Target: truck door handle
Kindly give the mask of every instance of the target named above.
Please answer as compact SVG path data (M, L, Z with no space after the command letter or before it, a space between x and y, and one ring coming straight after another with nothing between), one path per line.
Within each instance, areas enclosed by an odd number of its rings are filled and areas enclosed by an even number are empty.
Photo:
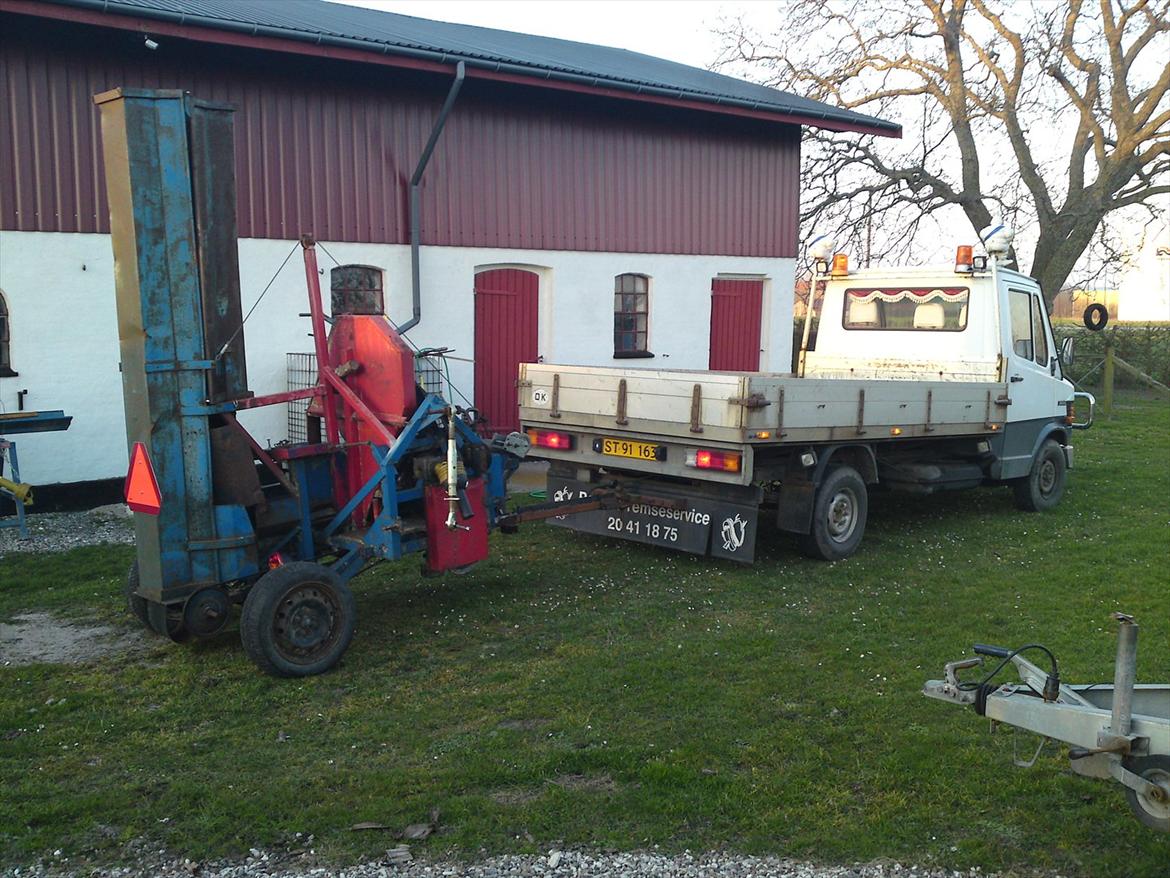
M1012 375L1009 379L1013 383L1024 381L1023 376L1019 375Z

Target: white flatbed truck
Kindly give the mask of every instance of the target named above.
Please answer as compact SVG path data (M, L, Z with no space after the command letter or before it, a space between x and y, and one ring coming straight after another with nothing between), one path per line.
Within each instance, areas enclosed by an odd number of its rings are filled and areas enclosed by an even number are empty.
M602 488L645 500L551 519L558 526L751 563L758 528L771 526L796 534L805 553L833 561L856 552L866 527L868 491L875 486L920 493L988 485L1011 485L1019 507L1040 512L1059 503L1073 459L1072 430L1091 425L1093 400L1066 381L1039 286L1031 277L996 266L996 256L972 258L967 247L965 261L941 268L849 271L846 258L818 259L813 285L824 284L824 295L815 347L808 350L808 322L797 373L723 372L521 364L518 384L521 422L533 445L530 456L549 460L549 501L577 500ZM1078 423L1073 412L1077 396L1088 402L1088 419Z

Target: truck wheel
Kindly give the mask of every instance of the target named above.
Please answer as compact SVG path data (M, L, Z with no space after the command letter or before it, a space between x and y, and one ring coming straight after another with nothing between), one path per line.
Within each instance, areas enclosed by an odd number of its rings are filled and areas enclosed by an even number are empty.
M1041 446L1033 462L1030 474L1026 477L1012 483L1017 507L1022 510L1032 512L1045 511L1054 507L1060 502L1065 491L1067 473L1064 452L1059 443L1049 438Z
M831 561L847 558L855 552L863 537L867 518L867 496L866 485L857 471L849 466L842 465L830 470L817 490L814 507L811 533L799 536L800 549L810 557Z
M245 650L254 663L264 671L274 676L297 677L320 674L333 666L349 646L355 627L356 609L351 591L335 572L321 565L307 562L293 562L279 567L265 574L251 587L243 606L241 620L241 639Z
M1142 795L1127 787L1124 792L1131 809L1140 821L1148 827L1163 832L1170 832L1170 756L1162 755L1146 756L1125 761L1125 767L1156 786L1162 791L1162 798L1156 800L1153 796Z

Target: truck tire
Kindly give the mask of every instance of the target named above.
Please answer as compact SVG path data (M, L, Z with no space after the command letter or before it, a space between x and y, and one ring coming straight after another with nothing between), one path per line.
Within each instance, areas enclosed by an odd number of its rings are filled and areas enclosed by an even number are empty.
M817 490L810 533L799 536L799 544L802 552L810 557L831 561L843 560L855 552L863 538L867 517L867 489L864 481L856 470L850 466L842 465L829 470Z
M1059 504L1065 491L1067 476L1066 462L1064 452L1059 443L1052 439L1048 439L1042 444L1035 457L1029 475L1014 482L1013 487L1016 506L1023 511L1036 512L1049 510Z
M161 613L156 612L156 621L151 621L152 607L160 606L148 601L137 594L140 581L140 574L137 559L130 566L123 589L129 612L142 623L145 629L154 634L170 637L172 641L179 643L186 642L187 633L183 625L181 608L174 606L164 608ZM160 626L165 625L165 630L156 629L156 623Z
M355 628L356 610L352 592L337 574L325 566L308 562L292 562L265 573L252 587L243 605L240 627L242 643L247 654L260 669L273 676L300 677L320 674L334 666L349 646Z

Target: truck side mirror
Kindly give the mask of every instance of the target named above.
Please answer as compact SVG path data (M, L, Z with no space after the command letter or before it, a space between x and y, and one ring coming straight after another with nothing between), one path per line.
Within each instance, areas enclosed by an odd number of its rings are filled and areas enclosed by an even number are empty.
M1071 368L1074 361L1074 343L1075 339L1070 335L1062 339L1060 346L1060 359L1063 366L1067 368Z

